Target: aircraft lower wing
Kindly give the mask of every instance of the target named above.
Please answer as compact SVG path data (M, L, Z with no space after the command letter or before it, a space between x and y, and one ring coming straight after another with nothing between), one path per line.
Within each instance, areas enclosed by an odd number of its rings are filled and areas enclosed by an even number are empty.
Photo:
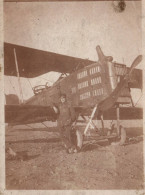
M6 105L5 108L5 122L11 125L24 124L37 123L45 121L56 121L57 119L57 115L54 111L52 107L48 106L44 106L26 105ZM141 119L143 118L143 112L142 108L132 107L121 107L120 110L120 119L122 120ZM116 108L112 108L107 110L103 113L103 116L104 120L115 120L117 119L116 114ZM84 116L90 116L91 112L91 109L87 108L75 107L76 113L79 113L83 115ZM95 114L94 119L101 119L96 115Z
M128 120L143 119L143 109L139 107L120 107L119 111L120 115L120 120ZM116 108L114 107L113 107L109 109L104 111L103 114L103 120L116 120L117 118ZM81 114L79 115L86 116L90 116L92 112L92 109L86 108L77 107L76 109L75 107L76 111L77 112ZM97 115L98 113L96 112L94 116L93 120L97 119L99 120L100 118L101 117Z
M138 107L120 107L119 113L120 115L120 120L132 120L139 119L143 119L143 109ZM103 116L104 120L117 120L117 117L116 108L112 108L108 110L106 110L103 114Z
M47 120L48 121L56 121L57 117L57 115L54 111L52 107L48 106L44 106L28 105L5 105L5 123L12 124L24 124L35 123L42 122Z

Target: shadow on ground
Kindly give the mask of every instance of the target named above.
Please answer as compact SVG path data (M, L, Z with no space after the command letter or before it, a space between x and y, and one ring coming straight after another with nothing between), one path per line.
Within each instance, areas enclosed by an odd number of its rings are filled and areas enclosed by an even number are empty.
M5 142L10 144L11 143L53 143L60 142L60 139L58 138L50 138L48 139L40 139L26 140L10 141L7 141Z
M29 128L25 129L26 128L18 129L14 129L11 131L16 132L33 132L37 131L35 132L39 131L52 132L59 132L58 128L54 127L50 127L46 128L31 128L27 129Z
M27 151L20 151L22 152L18 152L17 151L16 156L14 156L8 155L7 160L10 161L18 160L27 161L33 159L34 159L40 156L40 154L36 155L29 155L28 156Z

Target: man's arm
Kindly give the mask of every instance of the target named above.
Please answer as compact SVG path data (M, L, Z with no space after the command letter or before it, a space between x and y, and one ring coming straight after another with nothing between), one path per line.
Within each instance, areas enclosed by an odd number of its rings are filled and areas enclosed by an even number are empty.
M55 106L53 106L53 108L56 114L60 113L59 112L58 108Z
M52 106L53 109L56 114L59 114L60 110L59 112L59 108L58 105L57 105L53 103Z

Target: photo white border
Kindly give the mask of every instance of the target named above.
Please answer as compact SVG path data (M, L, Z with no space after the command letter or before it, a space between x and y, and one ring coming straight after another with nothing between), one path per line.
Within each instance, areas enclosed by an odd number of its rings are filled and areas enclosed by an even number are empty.
M4 34L3 13L3 2L4 1L0 0L0 65L2 66L0 74L0 195L5 195L3 194L10 195L47 195L45 194L52 195L100 195L98 194L105 195L135 195L143 195L145 194L145 190L5 190L5 133L4 112L4 72L3 51L3 38ZM145 54L145 1L143 0L142 1L142 53ZM142 62L144 66L143 69L143 101L145 98L145 58L144 60L145 55L143 55L143 60ZM145 118L143 113L143 121L144 141L145 139ZM144 114L145 106L145 101L143 104L143 112ZM144 156L144 168L145 166L145 154ZM144 144L144 154L145 152L145 142ZM144 176L145 174L145 167L144 169ZM145 183L145 177L144 179L144 185Z

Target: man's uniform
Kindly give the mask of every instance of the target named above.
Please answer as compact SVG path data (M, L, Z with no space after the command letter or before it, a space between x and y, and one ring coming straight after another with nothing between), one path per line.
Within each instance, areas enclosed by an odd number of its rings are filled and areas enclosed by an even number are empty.
M67 149L72 148L73 146L71 135L72 128L71 126L74 121L75 121L76 117L75 111L73 107L67 102L65 101L64 103L60 103L59 108L58 126L59 128L61 137L64 144Z

